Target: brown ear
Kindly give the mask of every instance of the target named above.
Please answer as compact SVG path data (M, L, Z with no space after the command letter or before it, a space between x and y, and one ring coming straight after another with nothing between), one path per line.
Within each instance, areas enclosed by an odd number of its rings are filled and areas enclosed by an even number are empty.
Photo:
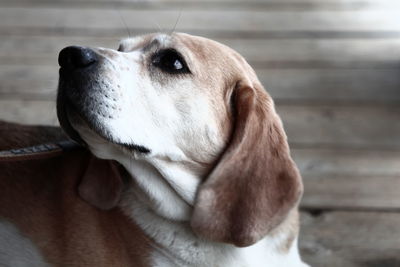
M214 241L230 243L240 247L251 245L261 239L284 220L292 208L296 207L302 194L303 188L300 175L295 164L291 159L285 134L280 119L275 111L272 100L260 85L256 89L246 86L240 86L236 89L234 102L235 112L235 121L230 142L215 168L199 189L193 215L191 221L191 225L194 231L201 236Z
M117 166L114 162L107 160L102 160L91 156L88 167L86 170L81 182L79 185L78 190L80 197L92 205L103 210L108 210L116 206L119 200L123 185L120 173Z

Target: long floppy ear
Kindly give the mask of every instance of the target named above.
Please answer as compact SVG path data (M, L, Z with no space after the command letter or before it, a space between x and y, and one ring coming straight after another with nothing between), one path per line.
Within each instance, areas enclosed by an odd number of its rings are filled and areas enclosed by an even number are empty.
M81 198L90 204L102 210L108 210L116 206L120 198L123 184L120 173L116 164L109 160L103 160L93 157L91 157L89 161L88 167L85 172L81 182L78 187L78 192Z
M272 100L260 84L255 88L240 85L235 90L235 98L233 103L235 111L235 120L231 140L216 166L199 189L191 222L192 229L199 235L214 241L230 243L240 247L248 246L253 244L265 236L285 219L291 209L297 206L302 194L303 189L301 177L295 164L291 159L286 137L280 119L275 111Z

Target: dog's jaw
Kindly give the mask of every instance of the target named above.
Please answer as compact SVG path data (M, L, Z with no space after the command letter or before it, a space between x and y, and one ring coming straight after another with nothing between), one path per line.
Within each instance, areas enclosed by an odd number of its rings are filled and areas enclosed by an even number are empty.
M76 128L80 135L85 141L93 154L100 158L115 160L122 164L124 167L133 178L132 191L144 204L156 214L162 218L177 221L189 221L191 214L196 192L201 179L198 173L187 168L189 159L182 155L177 156L174 152L175 158L154 156L151 154L144 154L136 151L132 151L118 145L111 143L107 140L101 137L87 127L80 124ZM124 204L125 209L130 209L127 204ZM126 201L122 200L123 203L131 203ZM197 163L191 162L192 165Z

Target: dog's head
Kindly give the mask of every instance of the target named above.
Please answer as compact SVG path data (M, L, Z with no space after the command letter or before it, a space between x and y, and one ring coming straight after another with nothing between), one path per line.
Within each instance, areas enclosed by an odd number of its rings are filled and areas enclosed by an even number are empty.
M122 41L118 51L104 48L67 47L61 51L59 58L61 68L58 98L58 114L61 125L72 138L86 143L95 155L101 158L117 160L135 176L138 184L146 189L152 202L157 201L157 194L165 195L164 202L172 203L172 208L161 202L153 206L157 213L174 220L190 220L192 229L199 235L212 240L230 243L240 246L253 244L282 222L291 210L296 207L302 192L302 185L299 173L290 156L286 137L272 100L260 83L254 71L238 53L223 45L207 39L180 33L168 34L152 34ZM104 199L96 200L107 195L92 193L100 185L84 182L80 193L95 205L109 207ZM116 194L111 194L115 203ZM162 181L155 178L162 177Z

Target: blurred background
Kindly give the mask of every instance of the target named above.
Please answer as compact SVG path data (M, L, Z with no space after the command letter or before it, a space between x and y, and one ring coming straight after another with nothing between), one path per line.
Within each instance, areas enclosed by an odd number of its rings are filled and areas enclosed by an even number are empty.
M293 155L302 172L306 189L302 205L300 245L304 259L313 266L368 267L387 267L400 266L400 0L138 0L0 0L0 119L31 124L57 125L55 102L58 74L57 55L63 47L73 44L117 48L119 38L157 31L170 31L176 26L176 30L211 38L226 44L240 52L255 69L268 92L273 96L287 132Z

